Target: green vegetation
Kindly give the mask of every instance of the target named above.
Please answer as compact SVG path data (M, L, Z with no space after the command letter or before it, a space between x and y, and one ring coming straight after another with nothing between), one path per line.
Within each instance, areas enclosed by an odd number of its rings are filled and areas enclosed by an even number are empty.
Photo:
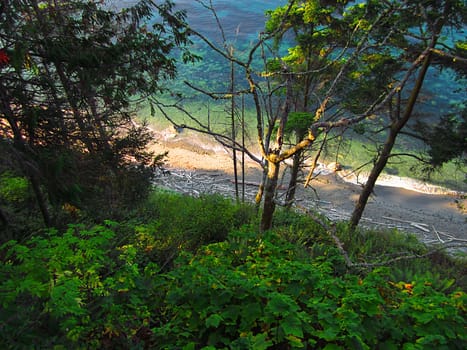
M346 8L347 1L291 1L289 6L270 12L269 28L279 26L260 40L251 52L235 57L211 46L232 68L230 91L210 94L216 101L231 101L232 96L247 94L256 113L246 112L246 121L255 128L266 162L263 207L241 204L217 195L195 198L155 188L152 181L165 155L153 155L147 148L153 137L146 123L133 123L136 106L149 105L149 114L166 113L170 106L179 112L173 118L179 126L187 120L206 133L224 133L231 126L234 140L236 128L225 119L223 102L206 108L205 100L192 100L184 107L178 92L166 87L176 77L178 61L194 64L198 74L204 67L190 50L192 30L172 1L140 0L122 8L111 7L104 1L24 1L2 2L0 14L0 349L301 349L462 349L466 342L466 258L429 250L413 237L397 232L369 232L344 223L329 223L315 213L305 216L290 210L275 210L279 163L306 150L332 129L352 126L343 115L329 116L333 108L361 113L386 94L385 108L394 107L399 112L407 107L400 93L407 82L392 81L399 71L398 60L367 49L392 45L400 49L413 74L421 62L428 69L431 55L441 55L434 41L425 56L416 43L405 40L411 26L436 31L426 37L438 38L442 28L465 23L465 6L454 0L436 6L418 0L408 7L373 1ZM454 113L427 129L429 154L437 166L464 156L465 123ZM292 29L299 45L280 61L271 43L285 38ZM201 79L197 93L227 85L220 75L225 68L218 62L208 79ZM380 125L394 130L381 172L396 148L395 138L410 116L415 97L402 123ZM243 91L234 91L234 65L246 72ZM282 148L284 139L294 132L298 146L290 151ZM256 66L258 52L266 67L276 64L276 71L261 72ZM457 60L463 61L465 44L456 44ZM178 103L167 107L163 93L169 93ZM332 118L311 126L305 124L325 116ZM361 120L374 121L373 114L361 115ZM178 89L186 84L180 80L174 85ZM237 115L232 102L232 121Z
M235 204L216 195L195 199L164 191L155 191L136 214L121 223L106 221L101 225L73 224L63 231L51 229L23 241L10 241L0 246L0 305L0 346L10 349L35 348L218 349L346 349L350 348L373 349L461 349L465 343L466 301L465 261L453 259L441 253L418 260L404 260L382 268L350 269L324 229L312 218L288 211L279 211L275 218L274 230L259 234L254 208ZM427 249L412 237L398 233L362 232L351 238L345 225L336 230L354 262L380 262L388 256L424 254Z

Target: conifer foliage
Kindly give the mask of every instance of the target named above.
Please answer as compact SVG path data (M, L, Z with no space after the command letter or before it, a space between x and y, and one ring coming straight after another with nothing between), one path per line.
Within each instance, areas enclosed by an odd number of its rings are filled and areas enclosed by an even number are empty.
M164 89L163 81L174 78L176 72L174 51L179 48L184 60L189 60L193 57L183 48L189 38L183 25L184 13L175 11L170 1L139 1L128 7L118 9L113 1L36 1L8 1L2 1L0 12L0 153L10 155L10 162L3 162L1 172L9 170L28 179L46 225L53 223L56 210L65 204L74 207L96 207L112 215L115 208L131 204L143 195L152 172L148 167L154 164L154 156L146 151L152 137L145 126L135 125L130 118L135 102Z

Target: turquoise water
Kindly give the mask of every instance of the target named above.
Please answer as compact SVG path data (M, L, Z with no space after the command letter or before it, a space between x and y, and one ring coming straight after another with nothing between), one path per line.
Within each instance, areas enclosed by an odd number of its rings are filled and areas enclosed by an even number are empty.
M288 2L285 0L252 0L248 1L244 0L213 0L212 5L215 10L229 42L243 43L257 38L259 32L263 30L265 18L264 14L266 10L275 8ZM195 0L175 0L178 7L187 11L188 21L193 28L202 32L210 37L219 39L219 28L211 12L201 5Z
M235 49L235 55L240 56L247 51L258 38L259 33L264 30L265 16L265 11L286 4L288 0L211 0L224 32L227 46L232 45ZM422 94L415 111L415 116L425 121L437 120L441 115L458 111L465 107L467 99L465 92L466 81L453 81L451 71L433 68L429 70ZM213 52L202 43L195 41L192 49L203 58L202 62L192 65L180 67L177 87L181 93L193 94L179 81L185 79L191 81L199 87L211 91L225 91L229 84L229 76L230 70L229 63ZM179 9L186 9L188 22L192 28L206 36L221 46L224 44L219 25L211 12L194 0L174 0ZM465 38L465 31L449 32L443 40L447 42ZM400 147L419 147L408 140L402 141ZM190 100L195 101L203 100L202 96L198 95ZM219 116L229 114L222 111L222 107L219 107ZM240 76L237 84L243 83Z
M253 44L257 42L259 35L264 29L266 19L265 11L271 10L287 3L287 0L279 0L271 1L263 0L241 1L223 0L213 0L212 2L218 21L212 11L203 6L197 0L175 0L177 7L186 11L188 24L195 30L208 38L221 48L233 47L235 57L244 57ZM193 66L179 66L179 76L183 79L188 79L195 82L198 86L216 91L227 88L230 74L230 63L215 53L197 38L193 37L194 44L191 50L203 58L202 62Z
M226 45L235 47L235 55L240 56L247 51L258 38L259 33L264 29L265 17L264 12L286 4L288 0L212 0L212 4L215 10L225 35ZM436 69L430 69L423 93L424 95L419 104L417 110L425 118L437 118L440 114L444 114L462 109L466 102L465 89L466 81L455 81L451 79L452 73L448 70L440 71ZM227 63L201 43L196 42L192 49L203 58L203 64L185 67L180 67L181 77L191 79L206 87L211 83L214 90L219 89L223 86L222 81L228 81L229 67ZM175 0L178 8L186 10L188 21L191 27L200 32L221 46L224 44L219 26L211 12L195 0ZM465 38L465 30L447 34L444 40L448 42L458 39ZM204 4L210 1L205 0Z

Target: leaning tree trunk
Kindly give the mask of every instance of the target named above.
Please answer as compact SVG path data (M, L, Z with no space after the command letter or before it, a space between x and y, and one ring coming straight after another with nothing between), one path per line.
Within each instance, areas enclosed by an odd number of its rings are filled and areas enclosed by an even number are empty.
M355 229L358 225L362 216L367 203L370 196L373 191L374 187L379 176L385 167L391 154L391 152L395 143L398 132L396 129L391 127L390 132L386 141L384 145L383 149L379 155L377 160L371 171L369 176L362 190L354 208L350 221L350 225L352 229Z
M431 51L427 49L419 75L413 88L402 118L394 120L391 125L390 130L382 151L379 155L377 161L373 167L354 208L350 221L350 226L353 231L358 226L364 210L378 178L385 167L391 155L391 152L395 144L397 136L401 130L406 124L410 118L417 99L423 84L431 59ZM434 47L436 40L431 43L431 48Z

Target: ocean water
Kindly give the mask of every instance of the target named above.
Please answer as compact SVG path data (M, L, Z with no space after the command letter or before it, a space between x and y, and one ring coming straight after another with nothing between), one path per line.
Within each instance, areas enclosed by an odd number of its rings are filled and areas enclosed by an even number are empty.
M227 46L234 47L235 55L240 57L247 52L249 47L258 40L258 35L264 28L266 17L264 12L286 4L287 0L211 0L219 21L217 22L211 11L204 6L197 0L174 0L177 8L186 11L189 25L222 47L223 41L219 25L221 26L224 32ZM168 82L171 93L180 93L186 97L183 103L190 110L205 116L208 105L211 115L211 123L217 117L223 119L229 115L225 106L217 106L207 97L196 93L184 84L184 80L189 81L198 87L213 92L228 92L230 81L230 67L229 63L201 42L193 38L194 42L190 49L203 58L198 63L179 66L177 80ZM466 81L456 81L452 79L453 73L448 70L441 70L435 69L430 69L420 98L417 104L415 112L418 118L429 121L438 119L442 115L458 111L465 107L467 99L465 91ZM446 37L448 41L465 38L466 32L465 27L463 31L447 33ZM399 141L401 149L418 148L419 144L415 144L404 139ZM245 82L239 69L236 76L237 80L236 88L239 89ZM176 118L179 123L190 123L189 119L179 115ZM455 182L460 184L453 187L462 186L462 182L465 176L461 174ZM440 174L441 178L435 181L445 185L445 175ZM262 71L262 63L258 62L258 71ZM248 114L248 96L246 102ZM135 0L125 0L129 3ZM209 0L202 1L209 4ZM453 173L449 173L450 179Z
M249 48L258 40L259 34L264 28L266 17L264 12L287 4L288 0L173 0L177 8L185 10L187 15L187 21L192 28L206 36L220 47L224 46L233 47L237 57L241 57L247 53ZM432 67L428 72L421 97L416 108L416 116L431 121L438 119L440 115L457 112L463 109L467 100L465 89L467 80L453 80L453 72L448 69L440 70ZM193 65L179 65L179 81L175 83L174 91L188 93L185 85L179 82L189 80L199 83L203 87L215 91L226 87L229 80L230 64L197 39L193 38L194 43L191 50L203 58L201 63ZM465 40L467 28L454 32L447 32L443 40L449 44L460 38ZM135 0L121 0L114 3L121 6L130 4ZM217 16L217 21L212 11L206 7L211 4ZM262 65L260 61L257 68L262 71Z
M175 0L176 8L186 11L189 26L206 37L224 51L226 47L232 48L236 57L244 57L253 44L257 42L259 35L264 29L266 18L265 11L274 9L287 3L287 0L253 0L249 1L243 0L203 0L203 4L196 0ZM225 91L229 85L230 63L216 53L195 36L192 36L193 44L189 49L201 57L202 61L193 65L179 65L177 81L173 82L172 90L178 93L194 95L182 82L188 80L195 83L198 87L213 91ZM238 83L247 86L245 81L238 79ZM259 72L263 69L262 65L258 64ZM206 7L211 3L212 9ZM198 98L203 99L198 94Z
M212 0L211 3L214 10L224 31L227 40L242 41L254 38L263 30L265 21L265 11L276 8L287 3L287 0ZM219 26L212 12L195 0L175 0L175 3L178 8L186 10L189 24L195 29L211 37L218 37L219 31ZM206 4L210 1L204 1Z
M175 0L177 8L186 10L188 23L193 28L214 41L219 45L223 44L220 26L224 32L226 44L234 47L236 56L241 56L241 52L247 52L249 47L257 41L259 33L264 30L266 17L264 12L286 4L287 0L211 0L218 18L219 24L210 10L203 6L196 0ZM454 80L452 71L448 69L440 70L436 68L430 68L421 95L417 104L414 117L430 122L437 120L443 115L457 112L463 109L467 100L465 87L467 83L466 80ZM181 67L179 77L192 81L198 86L210 91L221 91L229 82L229 64L201 43L194 42L193 50L203 58L202 62L193 66ZM466 28L455 32L447 32L443 40L448 42L466 38ZM420 147L411 141L405 141L401 147ZM180 86L180 88L186 92L186 87ZM208 0L203 1L209 4Z

